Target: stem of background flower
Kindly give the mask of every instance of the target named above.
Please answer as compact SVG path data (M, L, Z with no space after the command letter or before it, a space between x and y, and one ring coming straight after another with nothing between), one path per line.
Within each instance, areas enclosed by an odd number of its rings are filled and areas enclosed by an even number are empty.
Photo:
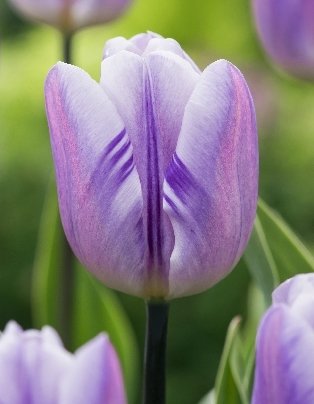
M62 257L60 284L60 308L59 312L60 332L64 344L68 349L71 348L71 336L73 307L74 293L74 270L75 258L61 226L62 236L61 240L62 246ZM63 61L70 64L72 63L72 43L73 35L64 33L62 38L63 48Z
M165 404L166 396L166 379L165 375L166 363L166 350L169 304L165 302L147 302L146 311L147 313L145 351L144 364L144 381L143 404Z

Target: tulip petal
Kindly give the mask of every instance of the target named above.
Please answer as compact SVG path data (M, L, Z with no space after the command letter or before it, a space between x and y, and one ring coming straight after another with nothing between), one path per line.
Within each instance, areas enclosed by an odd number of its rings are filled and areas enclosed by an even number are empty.
M308 322L314 331L314 274L309 273L307 274L300 274L286 281L276 288L272 295L274 304L284 304L290 307L291 311Z
M15 323L11 322L6 328L3 334L1 334L0 341L0 393L0 400L1 404L7 404L11 403L18 404L24 404L24 398L27 388L26 380L23 380L21 366L21 346L20 335L22 331Z
M40 21L46 23L53 25L58 25L61 11L64 6L62 0L10 0L13 5L19 12L23 13L26 17Z
M104 23L113 19L117 17L125 11L126 7L130 4L131 0L75 0L73 6L72 13L72 17L75 22L75 26L81 27L87 25L91 25L95 24Z
M22 377L27 387L24 402L30 402L33 404L55 404L55 398L59 388L60 382L66 374L72 362L72 355L60 347L56 340L51 341L51 334L48 338L47 334L44 339L40 332L33 330L24 333L22 345L22 351L21 355L23 364L21 368Z
M120 404L125 404L126 400L124 391L122 375L117 356L113 348L108 339L105 335L99 335L76 352L72 367L65 377L61 391L60 404L67 404L71 403L82 404L97 404L101 403Z
M46 103L57 182L60 211L64 229L72 248L81 261L97 276L109 286L126 292L137 293L142 290L144 245L142 225L142 197L139 177L134 167L132 147L123 123L116 109L99 85L80 69L60 63L51 70L46 81Z
M58 335L51 329L47 327L43 335L40 331L32 330L23 333L21 329L15 324L10 323L1 338L0 349L0 400L1 404L24 404L27 402L34 404L54 404L56 393L60 380L66 372L71 360L71 355L64 350L60 350Z
M314 332L307 323L291 312L283 305L277 305L268 311L263 320L260 327L257 340L256 370L252 404L312 404L314 400L313 367L314 339Z
M309 274L301 274L297 275L292 278L285 281L280 286L276 288L272 295L273 303L283 303L292 306L295 301L300 298L300 296L305 294L314 295L314 274L307 273Z
M107 58L102 63L102 72L101 85L116 106L119 113L126 125L126 129L133 146L134 159L142 186L143 202L143 216L145 237L147 248L145 256L145 266L147 270L147 277L153 284L147 294L154 295L154 288L160 296L167 294L168 282L169 260L174 242L172 229L168 219L164 214L162 209L164 172L175 149L186 104L194 88L199 75L195 72L189 63L177 55L164 51L154 52L148 55L144 59L131 52L123 51L117 54Z
M124 121L134 149L134 158L141 177L146 175L147 168L146 160L143 156L143 141L146 135L143 131L144 104L146 96L153 97L154 109L154 118L157 122L158 132L156 136L161 138L162 156L164 169L168 166L176 145L182 122L185 107L199 77L189 63L177 55L167 51L156 51L147 55L144 60L139 56L131 52L123 51L105 59L102 63L101 85L114 103ZM152 95L145 93L144 77L148 75L152 88ZM155 38L151 41L159 41L159 38Z
M313 26L314 4L312 0L278 0L275 2L272 0L253 0L253 7L257 29L263 44L270 56L285 69L298 76L309 79L313 78L314 58L313 48L314 44L314 30Z
M199 292L208 288L230 272L245 248L255 217L257 199L258 165L257 137L254 108L248 88L242 74L232 65L226 61L218 61L209 66L203 73L186 107L181 130L176 151L166 173L164 209L168 214L174 229L176 243L170 261L170 296L179 296Z

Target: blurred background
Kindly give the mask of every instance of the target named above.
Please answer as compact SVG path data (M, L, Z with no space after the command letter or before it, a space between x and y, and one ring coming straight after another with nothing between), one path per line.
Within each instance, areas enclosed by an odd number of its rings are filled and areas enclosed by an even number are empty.
M314 89L312 84L294 80L277 71L266 59L257 39L252 20L249 0L195 0L191 2L183 0L136 0L125 15L115 22L102 26L83 30L76 35L74 45L74 63L89 72L95 79L99 78L101 56L104 42L111 37L120 35L128 37L140 32L150 30L177 39L186 50L202 68L218 58L228 59L243 71L254 97L258 119L260 150L260 195L283 216L310 249L314 250ZM48 181L52 171L52 164L47 126L44 110L43 85L48 70L61 56L61 39L59 33L50 27L29 24L15 15L6 2L2 0L0 8L0 182L0 330L10 318L28 328L32 326L30 302L31 288L31 276L35 255L39 225ZM200 295L172 302L171 307L168 352L168 403L195 404L213 385L227 327L233 316L239 313L244 319L250 275L241 261L231 275L211 290ZM140 352L143 346L145 307L141 300L117 293L134 329Z

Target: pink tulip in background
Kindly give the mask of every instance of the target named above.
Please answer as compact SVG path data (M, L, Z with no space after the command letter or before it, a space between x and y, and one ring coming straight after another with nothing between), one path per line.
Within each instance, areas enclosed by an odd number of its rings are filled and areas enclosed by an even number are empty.
M107 22L116 18L122 14L132 0L10 0L13 6L24 16L32 20L42 22L54 26L64 32L72 32L83 27Z

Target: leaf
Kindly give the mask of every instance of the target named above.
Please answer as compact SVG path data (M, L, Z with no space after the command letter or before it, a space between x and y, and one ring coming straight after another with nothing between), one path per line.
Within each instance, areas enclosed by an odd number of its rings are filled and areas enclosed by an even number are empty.
M104 330L108 334L119 355L124 373L126 385L130 402L135 402L136 388L139 368L137 348L133 331L126 315L115 293L108 289L92 278L76 260L74 274L73 308L70 346L72 351ZM60 293L62 246L63 235L59 218L55 188L54 184L51 180L47 194L40 228L38 245L33 277L33 290L32 309L35 326L39 328L47 324L52 326L61 334L60 315Z
M279 283L279 277L274 259L266 239L262 225L258 216L257 215L254 225L250 240L244 254L244 258L248 268L256 282L263 292L266 303L270 306L272 292Z
M231 322L228 329L225 343L216 379L215 388L216 400L216 404L250 404L242 385L241 378L241 366L238 361L240 353L233 350L236 348L236 338L237 340L240 324L240 318L236 317Z
M296 235L279 215L268 206L265 202L260 199L258 205L258 216L264 231L268 244L277 267L280 281L281 282L299 273L314 272L314 257L308 250Z
M262 317L267 308L267 306L261 290L253 283L250 287L248 292L247 309L248 307L246 321L242 330L241 331L241 339L243 362L244 366L243 369L242 384L249 398L251 395L252 385L254 372L255 354L255 345L257 330Z
M199 403L200 404L216 404L215 395L215 391L213 390L211 390L210 393L205 396Z

